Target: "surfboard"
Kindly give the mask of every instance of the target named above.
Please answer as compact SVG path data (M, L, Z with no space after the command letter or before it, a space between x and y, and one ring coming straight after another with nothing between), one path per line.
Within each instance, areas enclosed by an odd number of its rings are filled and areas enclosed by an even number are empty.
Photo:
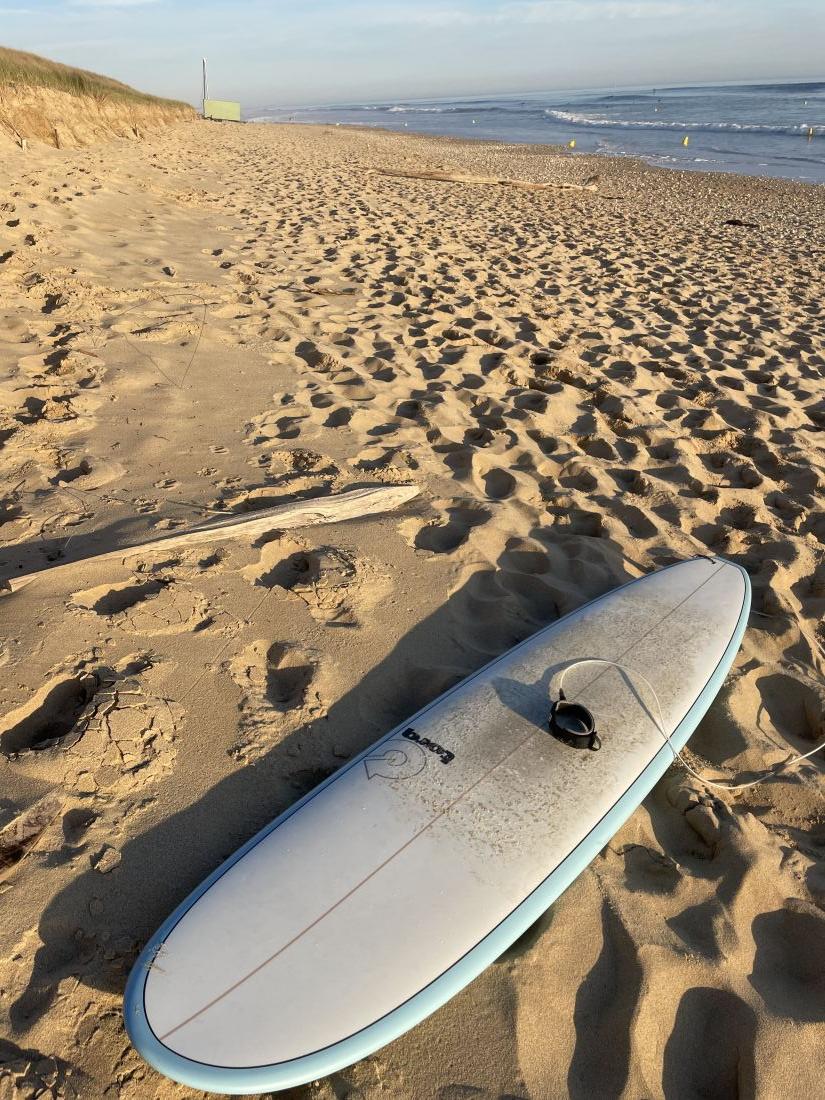
M630 582L551 624L465 680L360 754L248 842L182 903L147 944L128 979L124 1008L127 1031L138 1052L164 1075L194 1088L233 1094L276 1091L323 1077L373 1052L418 1023L470 982L531 926L604 846L674 760L673 747L682 748L721 686L741 643L750 607L750 586L745 570L718 557L684 561ZM593 716L599 745L550 732L551 709L563 673L566 700ZM577 663L587 658L615 662L622 667Z

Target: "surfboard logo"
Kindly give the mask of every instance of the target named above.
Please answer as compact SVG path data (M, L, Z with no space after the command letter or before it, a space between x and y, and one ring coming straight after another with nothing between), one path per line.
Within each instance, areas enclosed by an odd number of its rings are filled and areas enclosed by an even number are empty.
M382 746L380 751L367 757L364 762L368 779L379 777L391 780L409 779L420 773L426 765L426 755L419 746L393 740Z
M419 735L410 727L402 732L403 741L393 739L382 746L380 751L367 757L364 761L368 779L379 777L391 780L409 779L420 773L427 764L427 751L436 755L443 764L450 764L454 758L454 754L427 738Z
M446 765L452 762L455 758L454 753L445 749L428 738L418 735L411 727L402 732L403 737L418 744L422 747L439 756L442 763Z

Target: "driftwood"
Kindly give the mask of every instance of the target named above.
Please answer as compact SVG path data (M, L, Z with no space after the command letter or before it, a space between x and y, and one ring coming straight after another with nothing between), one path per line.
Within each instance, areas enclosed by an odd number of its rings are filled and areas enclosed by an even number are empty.
M63 808L64 798L52 792L46 795L0 830L0 879L32 849Z
M251 513L231 514L216 520L209 520L184 532L172 533L145 542L52 565L37 571L9 579L6 583L8 590L14 593L44 574L72 569L81 564L121 561L136 554L157 549L170 549L246 538L253 540L270 532L338 522L386 512L400 506L415 497L419 491L416 485L404 484L352 490L338 495L316 498L289 503Z
M495 177L474 176L446 170L428 170L377 168L379 174L389 177L483 185L494 185L532 191L558 190L597 191L595 182L580 184L557 182L538 182L525 180Z

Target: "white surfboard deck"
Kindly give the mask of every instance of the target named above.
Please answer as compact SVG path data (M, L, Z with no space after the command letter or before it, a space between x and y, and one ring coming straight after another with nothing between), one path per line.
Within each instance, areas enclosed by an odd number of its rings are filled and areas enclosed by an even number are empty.
M565 694L592 710L603 743L599 752L570 748L547 732L550 699L564 665L585 657L615 660L653 682L673 744L682 747L721 686L742 640L750 605L750 586L744 570L721 559L697 558L641 578L596 600L533 636L448 692L352 761L251 840L182 904L147 945L130 976L125 999L126 1026L137 1050L165 1075L196 1088L235 1094L283 1089L324 1076L372 1052L423 1019L476 976L534 922L599 851L674 759L656 724L657 709L642 681L632 684L619 670L591 665L574 668L565 676Z

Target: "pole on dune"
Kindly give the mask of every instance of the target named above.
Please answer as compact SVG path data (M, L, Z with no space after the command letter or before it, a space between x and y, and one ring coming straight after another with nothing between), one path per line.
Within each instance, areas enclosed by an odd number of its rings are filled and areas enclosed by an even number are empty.
M204 117L206 117L206 102L208 98L207 73L207 62L206 58L202 58L203 70L203 108L202 112Z

